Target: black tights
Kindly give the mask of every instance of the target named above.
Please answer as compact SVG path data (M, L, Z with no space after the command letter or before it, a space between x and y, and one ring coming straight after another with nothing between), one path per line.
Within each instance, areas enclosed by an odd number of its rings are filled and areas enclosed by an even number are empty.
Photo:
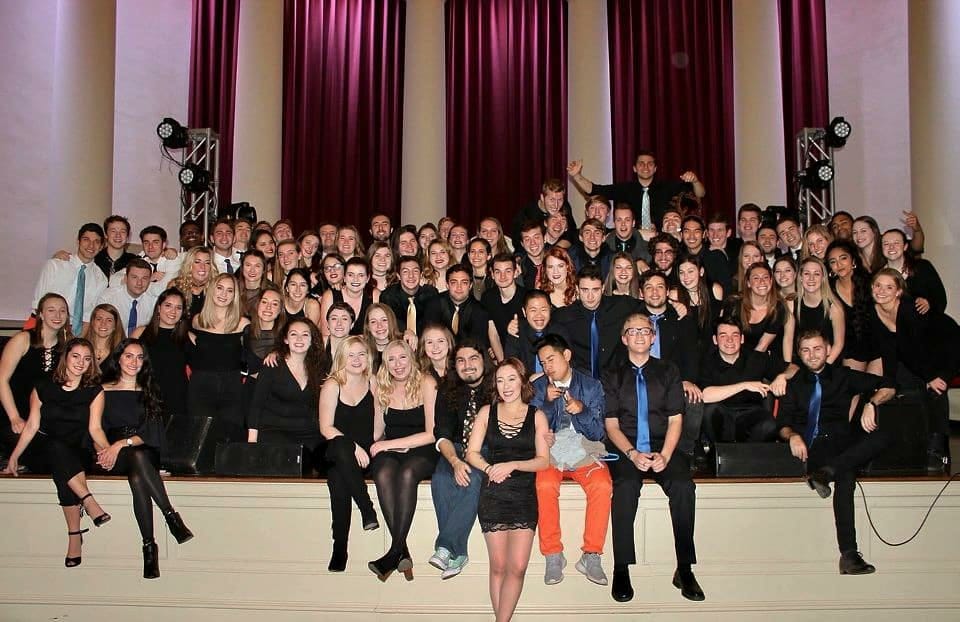
M158 470L158 456L154 449L141 445L134 447L125 447L120 451L113 473L126 474L132 494L134 514L144 543L154 540L153 505L154 500L164 516L173 510Z
M410 530L416 506L419 482L431 476L436 466L436 461L421 455L396 453L385 450L377 455L371 468L384 518L392 537L391 547L388 554L400 554L405 550L407 536Z

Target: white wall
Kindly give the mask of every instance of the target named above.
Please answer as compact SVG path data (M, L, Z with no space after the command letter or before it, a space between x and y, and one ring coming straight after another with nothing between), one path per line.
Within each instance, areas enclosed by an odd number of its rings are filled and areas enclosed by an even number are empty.
M901 225L902 211L911 209L910 121L909 102L907 0L830 0L826 5L830 117L843 116L853 125L853 134L846 146L834 152L836 168L836 209L848 211L854 215L871 214L878 220L881 230Z
M170 245L177 245L179 220L179 183L176 177L178 169L161 159L156 127L162 118L171 117L186 125L189 77L191 5L183 0L124 0L117 3L117 40L114 133L114 171L112 212L129 218L132 225L131 240L139 244L138 231L148 225L157 224L167 229Z

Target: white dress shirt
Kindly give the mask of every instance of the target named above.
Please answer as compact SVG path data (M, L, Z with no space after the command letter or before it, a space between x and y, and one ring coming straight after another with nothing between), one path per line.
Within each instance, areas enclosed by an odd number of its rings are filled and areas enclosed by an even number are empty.
M118 311L125 333L129 333L128 326L129 313L134 299L125 286L119 287L110 287L104 290L96 304L110 304ZM136 326L144 326L150 322L157 299L149 290L137 298L137 319Z
M235 249L228 258L215 251L213 253L213 259L220 273L229 273L227 272L235 273L239 272L241 267L241 256ZM232 271L228 271L226 265L226 259L230 260Z
M74 304L76 293L78 274L82 265L86 265L85 278L83 313L83 322L89 321L90 315L102 293L108 286L107 278L102 271L93 261L84 264L76 254L71 254L70 259L66 260L50 259L46 261L41 271L34 293L32 311L36 309L40 299L47 293L52 292L61 295L67 302L69 308ZM71 315L75 311L70 309Z

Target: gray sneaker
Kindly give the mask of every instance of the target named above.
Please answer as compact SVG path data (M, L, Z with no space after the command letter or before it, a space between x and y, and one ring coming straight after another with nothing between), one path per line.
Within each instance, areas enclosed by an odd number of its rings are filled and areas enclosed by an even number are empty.
M430 565L442 571L446 570L451 557L451 552L444 547L438 547L435 552L428 561Z
M562 552L555 554L550 554L545 556L546 564L544 579L545 585L554 585L559 583L564 579L563 570L567 563L565 557Z
M580 559L575 565L576 570L585 575L591 582L605 586L608 584L608 580L602 568L600 555L597 553L583 553Z

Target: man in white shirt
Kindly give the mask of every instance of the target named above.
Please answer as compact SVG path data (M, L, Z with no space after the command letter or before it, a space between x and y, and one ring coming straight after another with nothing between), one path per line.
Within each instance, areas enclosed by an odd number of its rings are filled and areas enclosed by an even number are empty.
M41 297L49 292L57 293L67 301L71 314L71 322L74 334L79 335L85 322L89 321L90 315L100 296L108 284L107 277L92 261L103 246L104 234L102 227L96 223L86 223L78 230L78 251L66 260L56 259L47 260L42 269L33 295L33 306L35 310Z
M96 304L111 304L118 311L127 336L136 328L147 324L152 316L157 297L148 291L153 271L149 263L140 257L136 257L127 264L123 287L111 287L105 290L100 297Z
M234 248L234 229L232 220L222 218L217 220L210 235L210 242L214 249L213 258L216 265L220 272L232 274L240 269L241 256Z
M182 261L182 255L178 255L176 250L167 246L167 233L163 228L156 225L151 225L141 230L139 234L143 250L138 256L146 261L152 271L148 291L156 297L163 292L167 283L178 274ZM115 273L110 279L109 287L122 289L125 285L126 269Z

